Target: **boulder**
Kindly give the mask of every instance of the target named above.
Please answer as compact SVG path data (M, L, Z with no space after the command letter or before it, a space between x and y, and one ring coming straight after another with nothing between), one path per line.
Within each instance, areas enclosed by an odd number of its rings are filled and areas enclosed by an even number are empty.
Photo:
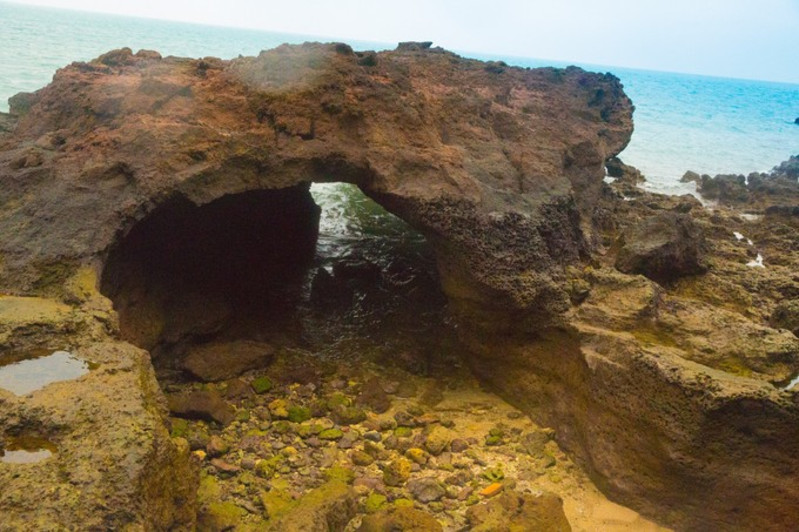
M4 396L0 400L0 440L9 435L53 441L53 457L38 463L19 467L0 463L0 528L10 530L49 530L56 526L68 529L96 529L185 530L194 529L198 472L189 455L189 446L185 440L171 439L164 423L166 414L164 402L146 352L128 344L106 340L72 350L76 356L92 362L93 369L79 379L54 383L25 397ZM87 342L86 336L78 335L72 338L81 343ZM33 322L29 331L36 331L38 325ZM20 338L12 336L12 343L22 342ZM49 342L62 341L57 334Z
M275 350L271 345L265 343L242 340L229 342L214 342L191 347L183 362L183 367L200 380L208 382L226 380L240 375L246 371L266 367L273 358Z
M730 174L722 174L712 177L708 175L702 175L698 183L697 191L705 198L715 200L725 205L744 206L749 209L764 210L771 207L780 207L784 208L794 206L799 202L799 184L796 179L799 175L799 156L792 156L787 160L775 167L769 173L751 173L747 176Z
M168 398L169 410L176 416L215 422L221 425L228 425L235 417L235 409L223 399L220 393L214 390L197 390L192 392L172 394Z
M615 267L625 273L642 274L649 278L658 282L669 282L684 276L700 274L707 271L705 238L701 228L688 215L671 212L662 212L644 220L639 224L629 229L623 236L623 245L618 254Z
M611 157L606 163L606 170L608 176L618 179L622 182L631 185L637 185L646 181L646 180L642 173L636 168L626 164L622 160L617 157Z

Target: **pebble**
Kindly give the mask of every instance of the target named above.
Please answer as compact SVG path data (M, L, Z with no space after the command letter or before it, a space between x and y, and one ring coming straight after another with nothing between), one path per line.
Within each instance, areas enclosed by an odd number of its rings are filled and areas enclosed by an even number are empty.
M374 442L379 442L382 440L382 436L379 432L375 431L369 431L364 434L364 438L367 440Z
M211 464L217 471L220 475L227 476L231 476L237 474L242 470L237 466L229 463L217 458L211 460Z
M288 406L288 402L284 399L276 399L269 403L268 407L271 414L273 418L285 419L289 417Z
M457 438L450 441L450 451L458 453L463 452L469 448L469 443L463 439Z
M453 434L451 430L437 425L432 428L426 437L424 445L426 450L435 456L440 455L450 444L453 438Z
M383 471L383 479L385 484L389 486L399 486L405 483L409 479L411 471L411 462L404 458L398 458L387 463Z
M379 431L389 431L394 429L398 426L396 420L392 417L383 417L379 419Z
M251 414L233 422L220 432L216 426L193 420L185 432L187 440L195 434L204 434L203 444L193 456L220 484L223 500L249 502L248 512L259 516L267 511L259 494L270 488L298 496L328 481L336 470L349 470L360 514L367 512L365 502L368 497L388 507L422 508L448 527L465 525L463 511L469 506L508 490L511 481L495 476L476 475L517 458L525 463L511 470L523 487L546 472L542 464L554 444L547 445L551 435L529 423L507 421L524 417L506 409L482 409L480 417L497 423L487 435L501 441L503 445L485 448L485 432L465 429L460 416L468 414L469 406L463 405L457 413L458 431L449 415L439 414L424 402L431 387L429 380L419 401L402 399L403 393L415 397L418 378L389 381L366 370L358 374L345 374L351 381L340 378L320 384L281 386L257 396L244 381L234 379L227 383L226 394L230 401L240 394L239 412L246 410ZM383 414L373 412L382 410L386 399L397 403ZM529 480L521 475L530 472Z
M385 485L381 479L373 477L358 477L353 481L353 486L364 486L373 491L381 492L385 492Z
M407 458L419 465L424 465L427 461L427 459L425 451L419 448L410 448L404 453Z
M416 479L412 480L407 483L407 489L417 501L424 503L428 503L437 501L444 497L447 492L435 478L431 477Z
M502 491L503 487L502 483L495 482L484 488L478 493L482 496L488 498L492 497L498 494Z
M215 435L210 438L206 447L207 454L212 458L221 456L225 454L229 451L230 447L228 443L224 441L221 437Z
M255 469L255 462L256 464L255 458L251 457L252 456L248 456L241 459L240 464L243 469L251 471Z
M374 462L374 458L369 454L363 451L355 450L350 453L350 458L353 464L360 466L369 466Z
M466 486L460 490L456 498L460 501L464 501L468 499L472 494L474 492L474 488L470 486Z
M398 428L411 428L417 426L416 420L412 414L406 411L399 411L393 416L397 424Z

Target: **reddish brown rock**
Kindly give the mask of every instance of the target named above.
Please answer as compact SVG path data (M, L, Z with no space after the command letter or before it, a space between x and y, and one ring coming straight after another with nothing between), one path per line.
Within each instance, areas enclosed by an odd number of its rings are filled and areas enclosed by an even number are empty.
M198 419L217 422L221 425L226 425L232 421L235 417L235 409L223 399L218 392L211 390L197 390L192 392L175 394L171 395L168 399L170 411L176 416L194 419Z
M557 283L560 265L578 260L585 247L583 234L604 176L604 161L624 149L632 130L630 102L615 77L578 70L496 68L437 49L405 49L377 54L376 65L362 65L359 57L333 45L282 46L253 57L227 61L189 60L118 50L89 63L76 63L59 71L50 85L11 107L20 117L12 133L0 139L0 201L7 206L1 221L3 266L0 287L11 292L55 291L74 264L106 259L118 241L148 215L210 203L222 196L256 190L289 189L311 180L340 180L358 184L369 195L425 233L438 253L446 293L463 312L473 311L478 300L486 310L520 309L548 320L567 307L567 297ZM141 301L132 269L125 278L105 278L104 291L116 299L121 314L145 311L152 321L137 327L157 335L165 301ZM32 149L44 160L39 166L13 168L11 164ZM60 275L44 275L56 267ZM25 197L24 205L9 200Z
M183 361L183 367L193 375L204 381L216 381L228 379L239 375L248 370L262 368L268 365L274 354L274 348L268 344L249 341L234 341L232 342L214 342L193 347Z

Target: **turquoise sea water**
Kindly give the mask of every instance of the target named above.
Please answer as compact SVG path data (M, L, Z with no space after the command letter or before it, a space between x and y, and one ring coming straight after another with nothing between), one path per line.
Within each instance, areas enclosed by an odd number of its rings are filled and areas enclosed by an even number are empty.
M634 136L621 158L642 170L649 180L648 188L671 193L683 193L693 186L679 184L678 179L688 169L704 173L744 173L767 170L799 151L799 126L793 123L799 115L799 85L717 78L587 65L579 65L591 70L610 71L619 77L636 106ZM158 50L162 54L194 57L213 56L229 58L239 55L252 55L285 42L296 43L311 40L333 40L299 35L199 25L32 7L0 2L0 111L7 111L7 98L18 92L35 90L49 82L55 70L76 60L89 60L108 50L125 46ZM509 64L522 66L565 65L561 63L526 58L486 56L470 53L461 53L473 57L505 60ZM338 38L347 41L356 49L391 49L395 44L362 42Z

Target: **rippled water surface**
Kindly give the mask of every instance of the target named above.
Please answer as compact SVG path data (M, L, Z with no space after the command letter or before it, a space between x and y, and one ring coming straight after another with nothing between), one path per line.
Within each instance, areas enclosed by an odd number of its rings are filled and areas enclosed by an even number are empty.
M440 351L455 335L447 322L446 301L440 288L434 256L422 235L415 231L399 218L387 212L353 185L341 183L313 184L311 191L315 201L322 207L316 257L307 282L310 291L301 307L300 314L307 340L316 350L336 356L350 357L372 351Z

